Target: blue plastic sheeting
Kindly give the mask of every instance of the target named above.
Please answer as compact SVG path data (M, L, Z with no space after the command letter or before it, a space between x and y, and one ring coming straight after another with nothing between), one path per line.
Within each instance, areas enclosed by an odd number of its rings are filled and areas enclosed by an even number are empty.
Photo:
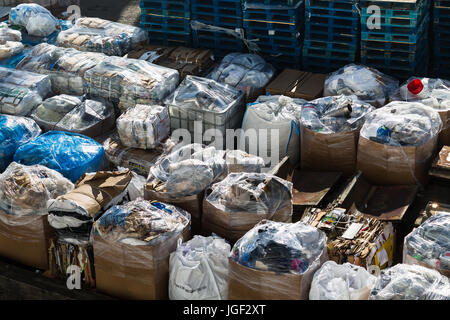
M21 61L32 51L31 47L30 49L23 50L22 52L18 54L7 59L1 60L0 62L0 66L12 69L15 69L16 67L19 63Z
M43 43L48 43L54 45L56 45L58 34L59 36L60 30L54 32L48 36L46 37L42 37L32 36L28 34L26 30L22 28L21 30L22 36L22 42L24 45L33 46ZM66 30L72 27L72 23L69 21L62 20L58 20L60 26L62 31Z
M14 154L19 147L37 137L41 134L41 130L34 120L28 118L5 115L0 115L0 173L4 171L13 160Z
M97 172L103 160L104 150L102 146L94 140L86 136L69 132L51 131L40 136L34 140L18 148L14 156L14 161L26 165L31 165L40 164L57 171L74 183L86 172Z

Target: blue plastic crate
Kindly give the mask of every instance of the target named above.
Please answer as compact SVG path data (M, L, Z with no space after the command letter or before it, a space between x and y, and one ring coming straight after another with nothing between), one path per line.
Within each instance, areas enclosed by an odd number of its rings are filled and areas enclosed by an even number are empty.
M306 7L305 10L306 17L311 16L320 16L337 17L344 20L360 20L360 15L355 6L354 10L347 10L331 8L310 7Z
M168 46L178 46L182 45L186 46L190 46L191 42L191 34L189 33L184 34L168 32L166 31L162 32L158 31L149 31L149 43L154 44Z
M179 17L190 18L190 4L189 0L185 1L181 1L169 0L165 1L149 0L141 0L140 5L142 14L146 14L150 13L170 17Z
M328 0L306 0L305 3L305 7L306 9L311 8L316 8L331 9L345 11L358 11L357 6L359 2L359 0L336 0L332 1Z
M222 32L209 31L205 30L192 30L192 35L193 43L195 47L201 47L214 49L218 51L223 50L230 50L236 52L242 51L246 51L246 47L242 39L240 39Z
M285 42L289 41L294 42L298 42L301 38L301 32L299 31L296 32L286 31L271 30L255 29L249 28L245 30L246 38L253 39L261 38L262 39L267 39L270 41L274 41L280 40L280 42Z
M180 18L174 18L158 16L150 15L142 15L141 18L140 27L146 30L151 31L159 30L160 31L169 31L175 33L190 33L190 23L188 19Z
M276 43L271 43L259 41L254 43L258 46L258 51L264 54L276 55L280 54L283 55L287 55L300 56L302 52L301 47L301 43L299 43L295 44L297 45L291 46L280 45Z
M422 44L421 42L413 43L392 42L380 41L362 40L361 43L361 48L364 49L368 49L383 50L390 51L390 50L407 53L417 51Z
M275 8L249 9L248 8L243 10L244 24L246 23L250 26L256 22L263 22L275 24L296 25L303 23L305 18L304 6L302 5L296 8L289 8L279 9Z
M397 70L409 71L413 71L418 69L420 65L424 64L428 64L429 51L428 47L425 47L425 50L420 50L420 52L406 56L398 56L391 52L384 52L384 56L372 54L373 55L361 54L361 61L363 64L377 68L387 68ZM391 56L387 55L391 53Z
M355 62L358 54L357 50L346 51L340 50L320 49L316 48L312 48L304 46L302 52L303 56L307 56L311 58L318 58L324 60L322 61L334 60L351 62Z
M332 25L324 26L316 25L312 26L307 24L305 30L305 40L311 40L331 42L346 43L353 44L357 45L360 41L360 33L353 30L349 30L348 28L342 28L338 26L330 26Z
M340 51L345 52L358 51L359 49L359 43L344 43L338 42L320 41L305 39L304 42L304 47L317 49L328 50Z
M381 10L381 14L383 15L387 14L392 16L392 15L404 14L408 11L414 11L419 10L420 6L431 1L432 0L418 0L414 2L408 2L394 1L396 0L390 1L368 0L360 0L360 7L362 11L372 5L378 6Z

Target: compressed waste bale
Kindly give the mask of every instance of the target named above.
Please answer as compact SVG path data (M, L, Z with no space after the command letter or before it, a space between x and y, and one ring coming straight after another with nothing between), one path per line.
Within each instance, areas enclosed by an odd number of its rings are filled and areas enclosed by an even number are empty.
M213 233L218 235L233 243L243 236L256 225L263 220L269 220L281 222L292 222L293 205L292 202L292 184L278 177L262 173L231 173L222 181L213 185L205 197L203 205L202 228L202 232L207 235Z
M53 16L50 11L43 7L37 4L32 3L28 4L21 4L11 9L9 16L9 21L12 25L16 25L20 26L25 27L29 35L43 37L49 36L52 33L56 31L59 26L58 19Z
M7 59L18 54L24 50L24 46L21 42L22 38L20 31L10 29L6 23L0 23L0 60Z
M168 138L170 131L170 121L168 109L161 106L137 105L129 109L117 119L117 131L123 145L131 148L148 149L153 149L155 148Z
M299 119L301 114L302 106L308 102L302 99L295 99L284 96L260 96L255 102L248 105L242 124L242 129L248 134L241 136L240 148L252 154L262 154L261 150L267 148L267 156L272 159L271 165L274 166L288 154L291 164L296 165L300 159L300 142ZM257 141L247 141L246 136L252 137L252 130L256 130ZM278 144L279 148L272 150L274 142ZM279 140L272 141L277 135ZM265 136L262 130L268 130ZM266 140L267 146L262 145Z
M354 173L356 167L357 155L357 147L360 129L364 123L366 116L376 108L369 104L359 100L356 96L341 96L325 97L314 100L309 103L304 105L301 114L301 164L303 169L322 170L342 172L348 176Z
M450 145L450 81L437 78L415 78L413 77L409 79L400 87L399 92L400 100L415 102L419 102L431 107L439 112L443 125L440 135L440 143L443 145Z
M416 265L397 264L393 267L382 271L377 280L374 287L371 292L369 300L450 300L450 284L448 278L436 271L431 269Z
M191 135L192 141L197 133L201 133L205 144L206 142L205 132L210 129L216 129L225 137L226 133L226 129L235 129L239 128L242 122L243 112L242 103L243 93L236 89L228 85L219 83L209 79L188 75L174 92L165 99L164 103L169 109L172 133L178 129L187 129ZM196 129L195 122L201 122L201 130Z
M68 242L78 244L92 241L90 236L93 223L99 216L111 207L120 203L124 200L127 194L127 189L132 177L130 170L109 172L105 171L99 171L95 173L88 173L82 176L76 184L74 190L66 194L50 200L47 204L49 213L48 218L49 224L57 231L59 239L64 239Z
M102 100L93 100L83 97L79 97L67 95L59 95L47 99L32 112L31 116L39 125L45 131L55 130L72 132L94 137L98 136L110 131L114 127L115 121L115 115L113 106L109 102Z
M140 28L98 18L82 17L77 20L72 28L59 33L57 40L57 45L61 47L70 47L81 51L100 52L112 56L123 56L135 48L140 44L148 41L148 35L146 31Z
M330 74L325 81L324 92L324 96L351 95L356 95L361 100L371 104L376 107L381 107L388 103L389 99L398 89L399 85L398 80L384 74L375 69L361 65L349 64Z
M169 259L170 253L176 250L178 240L186 237L186 231L189 227L190 215L186 212L173 206L157 202L151 202L143 200L138 200L119 206L115 206L108 210L95 224L94 249L94 255L97 289L110 295L125 299L167 299L168 295L169 265Z
M326 247L326 236L322 231L301 222L293 224L268 221L262 221L237 242L232 249L229 261L229 300L306 300L309 294L311 282L315 271L327 260Z
M264 94L264 89L273 77L275 73L275 68L258 55L254 54L240 53L230 53L223 58L221 62L207 77L220 83L224 83L234 87L244 92L245 96L246 102L250 102L257 97Z
M438 135L442 127L442 121L437 111L418 102L409 102L395 101L371 113L366 117L366 121L361 130L358 146L357 167L371 183L382 185L426 184L428 178L428 172L437 144Z
M2 80L0 83L0 113L21 116L27 116L35 107L41 103L43 98L50 94L51 90L51 85L49 77L29 72L0 67L0 77Z
M5 115L0 115L0 173L3 172L6 168L13 160L14 155L18 147L32 140L41 134L41 130L34 120L28 118Z
M7 41L17 42L21 42L22 40L22 35L20 31L9 28L9 26L5 23L0 23L0 40Z
M442 274L448 277L450 276L450 213L442 211L444 212L439 212L428 219L420 226L405 237L403 260L403 263L408 264L415 264L436 269Z
M143 176L148 177L151 167L156 164L157 160L163 155L170 153L175 146L175 144L172 140L168 139L156 148L155 149L147 150L126 147L121 142L118 136L115 134L104 141L103 145L107 159L112 162L115 166L127 168Z
M314 275L311 286L309 297L310 300L368 300L369 295L376 281L376 277L372 275L364 268L347 263L340 265L333 261L327 261L322 266Z
M72 183L57 172L40 165L24 166L13 162L0 177L0 255L29 266L44 270L48 269L48 258L49 240L52 234L47 221L47 201L53 198L71 191L74 187Z
M225 159L229 173L238 172L251 172L260 173L265 166L264 159L260 157L253 155L247 153L241 150L226 150Z
M50 131L27 143L19 147L14 156L14 161L27 165L41 164L57 171L74 183L85 173L90 172L96 172L102 163L104 152L103 147L91 138L78 134L68 132L54 131Z
M169 265L170 272L169 279L169 298L172 300L226 300L228 295L228 258L231 248L229 244L222 238L215 236L210 237L194 236L194 238L184 243L178 245L176 251L172 252L170 256Z

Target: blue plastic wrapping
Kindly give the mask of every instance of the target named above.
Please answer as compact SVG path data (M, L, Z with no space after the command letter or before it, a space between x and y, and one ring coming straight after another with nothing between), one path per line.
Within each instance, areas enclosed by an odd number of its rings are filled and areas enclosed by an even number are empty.
M42 135L34 140L19 147L14 156L14 161L22 164L29 165L40 164L59 172L65 177L75 183L85 172L94 172L98 171L103 159L104 154L104 150L102 146L94 140L86 136L69 132L51 131Z
M18 147L28 142L37 137L41 134L41 130L34 120L27 118L0 114L0 173L4 171L13 160L14 155Z
M21 26L27 29L28 34L35 36L39 36L44 37L49 35L57 30L58 24L58 19L53 16L50 11L43 7L37 4L32 3L30 4L21 4L11 9L10 13L9 18L11 24Z

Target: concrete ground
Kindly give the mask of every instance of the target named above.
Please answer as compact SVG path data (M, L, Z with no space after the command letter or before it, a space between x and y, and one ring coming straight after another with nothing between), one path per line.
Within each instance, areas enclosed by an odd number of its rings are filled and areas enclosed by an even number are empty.
M132 25L139 25L140 13L139 0L80 0L81 14L82 16L91 17L97 17Z

